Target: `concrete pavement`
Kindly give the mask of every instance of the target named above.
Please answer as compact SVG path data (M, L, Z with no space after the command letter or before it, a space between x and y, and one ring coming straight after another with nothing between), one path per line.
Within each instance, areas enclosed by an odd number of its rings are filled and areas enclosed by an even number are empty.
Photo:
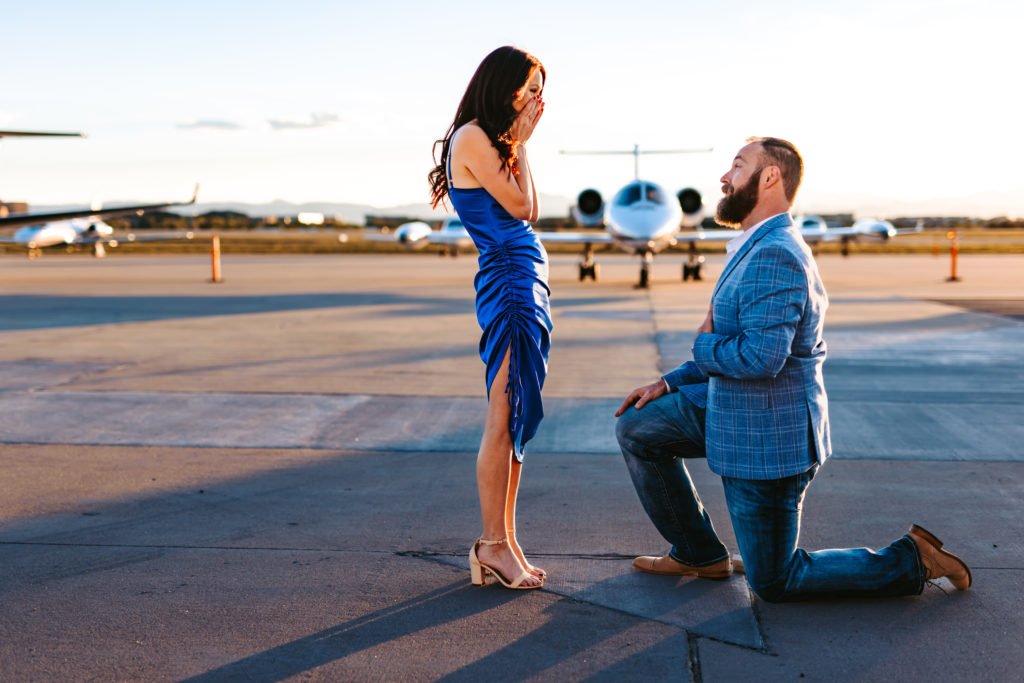
M683 360L704 312L722 256L709 256L707 282L682 284L674 257L657 260L650 292L632 290L636 262L622 256L603 256L601 283L576 283L574 257L556 255L551 262L555 333L542 427L530 448L520 498L520 539L551 577L543 591L518 592L470 586L465 552L479 532L473 465L485 408L472 297L473 257L349 255L224 258L224 283L209 284L208 260L194 257L2 258L0 310L0 670L5 680L470 680L666 679L671 680L1016 680L1021 667L1024 469L1018 444L1024 440L1024 256L962 257L960 283L946 283L947 263L927 256L823 256L819 261L832 301L825 335L831 350L826 366L836 456L818 475L806 498L802 547L883 546L917 522L935 532L973 567L975 587L961 594L940 580L916 598L772 605L753 597L741 576L720 583L633 573L631 557L665 550L637 501L614 443L612 413L626 392ZM724 541L735 547L719 483L701 461L690 469Z

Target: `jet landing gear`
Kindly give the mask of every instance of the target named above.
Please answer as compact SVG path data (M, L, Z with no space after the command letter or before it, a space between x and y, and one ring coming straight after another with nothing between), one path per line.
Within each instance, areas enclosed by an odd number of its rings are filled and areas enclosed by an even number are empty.
M582 282L588 277L596 282L600 272L599 264L595 263L592 246L590 243L586 243L583 254L583 259L579 266L579 281Z
M687 281L692 277L694 281L698 281L702 280L701 269L705 260L703 255L701 255L694 242L690 242L689 245L687 261L682 264L682 281Z
M649 288L650 271L650 267L653 262L653 252L647 251L642 254L641 265L638 284L635 285L635 289L645 289Z

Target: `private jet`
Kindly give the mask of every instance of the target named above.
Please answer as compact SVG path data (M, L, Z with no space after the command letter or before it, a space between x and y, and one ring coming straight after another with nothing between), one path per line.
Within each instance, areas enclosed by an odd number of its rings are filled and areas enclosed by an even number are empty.
M873 218L863 218L856 221L851 226L829 227L823 217L811 215L798 217L795 221L806 242L814 246L823 241L839 241L841 245L841 254L848 257L850 243L865 239L885 242L894 237L903 235L921 233L923 229L923 220L918 220L914 228L897 229L890 221Z
M428 223L420 221L414 221L402 224L395 229L394 239L401 245L413 249L418 249L430 244L441 244L443 248L441 254L450 253L453 257L457 255L460 248L467 248L473 245L472 239L461 220L457 217L449 217L444 220L439 230L433 230Z
M704 211L701 193L693 188L682 188L673 197L658 184L639 178L639 159L640 155L706 153L713 149L665 150L641 150L637 144L632 150L572 152L563 150L561 154L629 155L634 156L634 179L618 191L608 204L596 189L585 189L578 195L576 203L572 208L572 217L583 228L604 228L601 233L539 232L543 242L583 243L583 259L579 265L579 278L582 282L588 277L596 281L599 276L599 266L593 258L593 244L611 243L621 250L641 256L638 288L648 288L650 268L654 254L682 242L690 242L689 256L682 269L682 280L700 280L703 259L696 247L696 242L728 240L736 236L736 231L724 229L701 230Z
M20 228L12 235L0 235L0 242L18 244L26 248L31 259L37 257L45 247L62 246L70 250L79 245L86 245L91 247L95 256L102 257L106 254L105 246L115 247L120 243L111 226L102 221L103 217L140 214L146 211L171 207L191 205L196 202L199 187L198 183L190 200L181 202L168 202L100 208L94 207L47 213L22 213L10 215L0 215L0 228ZM130 242L175 239L192 239L194 233L166 232L141 235L129 233L121 239ZM80 133L24 131L0 131L0 137L86 137Z

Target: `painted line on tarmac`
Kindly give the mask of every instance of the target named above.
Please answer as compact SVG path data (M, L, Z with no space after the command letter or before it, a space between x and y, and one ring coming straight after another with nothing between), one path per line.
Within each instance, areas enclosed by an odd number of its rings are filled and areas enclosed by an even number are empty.
M0 394L0 444L208 448L290 449L466 453L478 450L487 406L482 397L226 393L37 391ZM1016 445L1024 441L1024 424L1018 419L1020 404L966 403L925 396L901 403L864 400L835 400L830 407L834 456L845 459L887 459L939 461L1024 461ZM618 398L556 398L545 400L545 419L527 452L618 454L613 413L620 403Z

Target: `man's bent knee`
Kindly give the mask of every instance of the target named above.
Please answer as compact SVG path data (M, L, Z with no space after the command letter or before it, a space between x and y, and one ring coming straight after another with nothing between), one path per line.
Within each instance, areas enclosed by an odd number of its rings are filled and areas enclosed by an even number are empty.
M785 602L785 591L772 586L757 588L751 586L752 590L758 597L766 602L773 603L780 603Z
M615 432L617 441L621 448L627 444L642 441L643 432L642 434L644 420L640 410L630 407L617 419Z
M746 576L748 583L755 594L764 601L772 603L779 603L788 601L785 576L777 577L773 580L765 581L763 576L753 575L748 571Z

